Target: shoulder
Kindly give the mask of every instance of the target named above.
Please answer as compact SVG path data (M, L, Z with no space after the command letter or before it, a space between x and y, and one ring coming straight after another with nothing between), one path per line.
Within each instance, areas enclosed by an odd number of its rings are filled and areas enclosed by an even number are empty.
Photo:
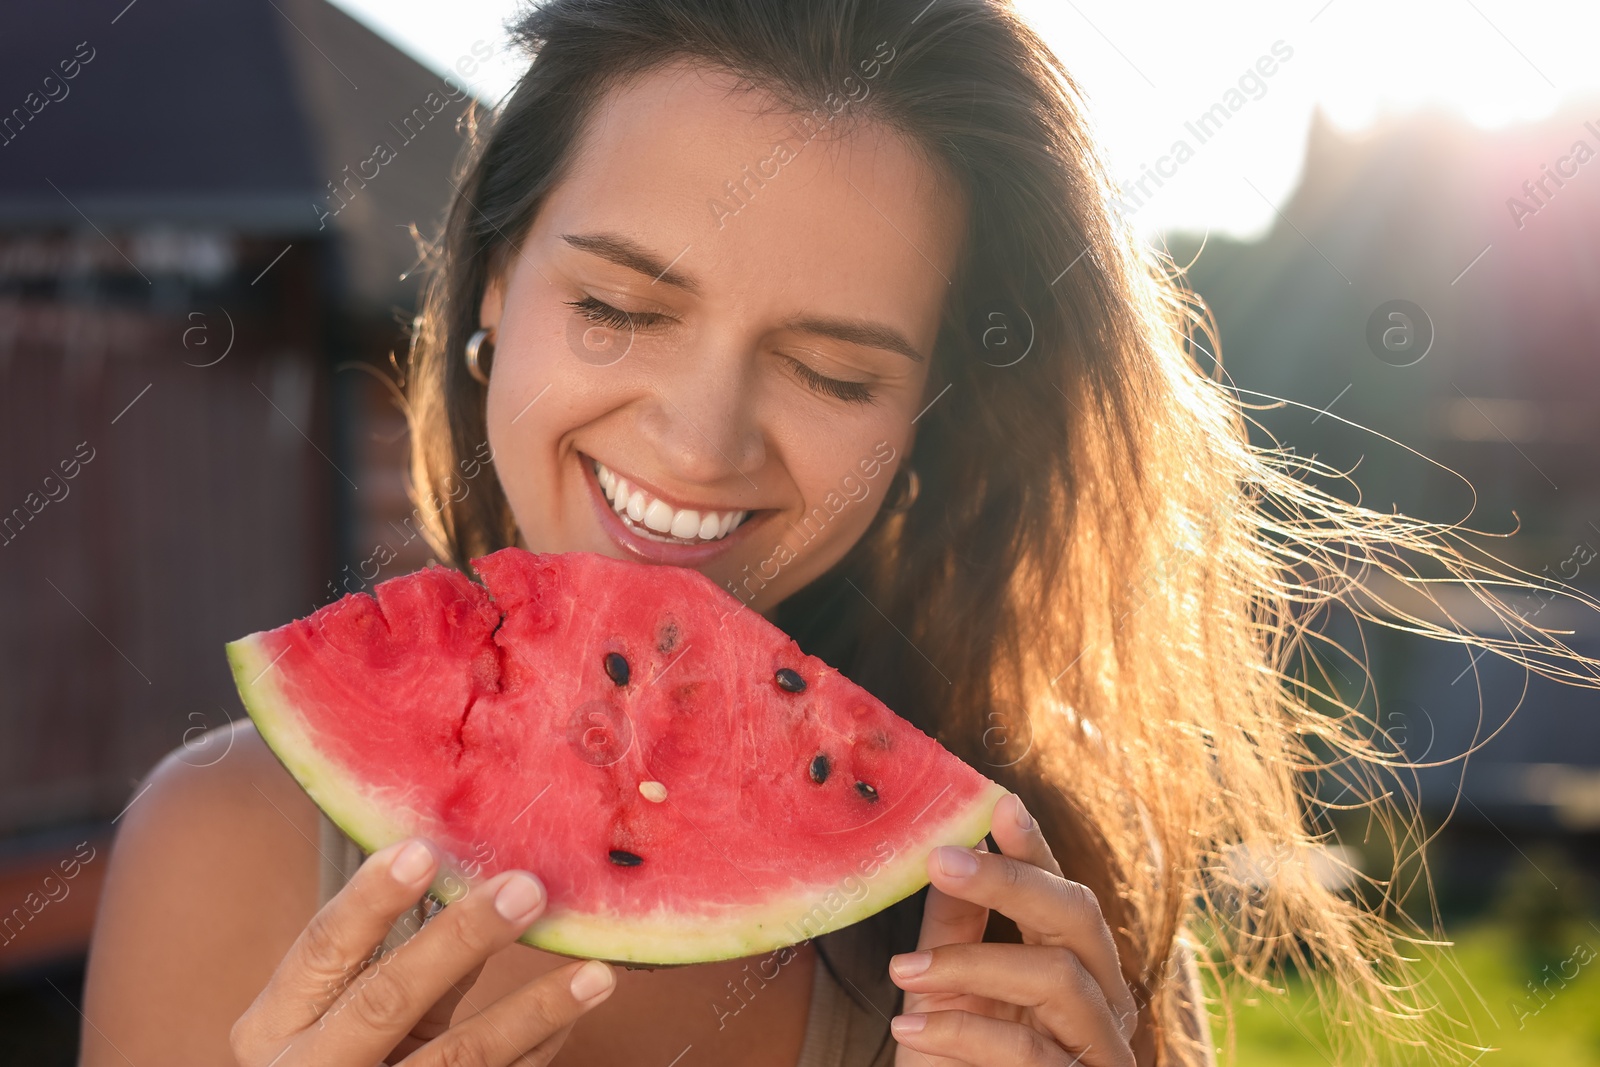
M138 786L117 828L98 912L85 985L84 1067L124 1060L175 1064L228 1062L227 1034L234 1020L247 1008L316 908L318 812L246 719L196 736L169 752Z
M127 875L140 874L139 883L201 888L244 879L246 874L264 877L261 892L250 894L249 903L294 888L283 883L301 873L314 893L315 864L318 811L246 718L237 722L190 737L163 757L138 785L115 837L110 876L120 867ZM135 888L130 877L123 888Z

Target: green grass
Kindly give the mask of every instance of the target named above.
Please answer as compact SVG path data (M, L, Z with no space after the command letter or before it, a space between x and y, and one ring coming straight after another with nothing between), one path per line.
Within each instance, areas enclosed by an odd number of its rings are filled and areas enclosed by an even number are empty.
M1464 1040L1494 1049L1478 1058L1476 1067L1593 1067L1600 1064L1600 930L1586 922L1568 923L1540 957L1530 953L1512 923L1484 919L1453 934L1456 972L1448 963L1431 967L1424 985L1445 1014L1467 1022L1468 1028L1456 1031ZM1283 996L1237 988L1229 996L1235 1013L1236 1067L1328 1067L1335 1062L1317 1003L1306 983L1294 976L1282 983ZM1476 1052L1455 1061L1433 1051L1381 1048L1373 1064L1469 1063ZM1526 984L1546 979L1549 983L1541 1000ZM1220 1046L1224 1036L1219 1024L1214 1035ZM1346 1063L1363 1062L1352 1056ZM1563 983L1560 974L1573 976Z

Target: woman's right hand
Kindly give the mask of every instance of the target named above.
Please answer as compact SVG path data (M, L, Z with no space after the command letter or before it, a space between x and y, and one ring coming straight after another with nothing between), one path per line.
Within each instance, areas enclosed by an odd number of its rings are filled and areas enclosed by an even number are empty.
M432 849L420 839L408 839L376 852L365 861L346 886L314 916L249 1009L231 1028L231 1048L240 1067L363 1067L403 1062L414 1067L498 1067L516 1062L544 1065L556 1054L577 1018L606 999L616 984L612 968L601 961L576 962L556 968L452 1027L449 1022L459 1002L477 979L487 958L516 940L545 908L544 887L528 872L505 871L475 886L436 914L410 940L371 963L373 955L396 919L416 906L438 867Z

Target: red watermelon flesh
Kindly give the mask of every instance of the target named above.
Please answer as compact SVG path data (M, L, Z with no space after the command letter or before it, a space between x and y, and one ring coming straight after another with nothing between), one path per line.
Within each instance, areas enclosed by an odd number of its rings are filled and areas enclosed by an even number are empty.
M505 868L530 869L546 883L550 905L521 941L553 952L635 963L674 964L747 956L804 940L870 916L926 884L926 855L939 844L975 845L988 832L993 805L1005 792L698 572L579 553L536 555L513 547L473 561L485 585L438 566L378 584L374 596L353 593L297 621L228 644L236 683L260 734L319 807L369 853L407 836L424 835L452 856L432 890L446 900Z

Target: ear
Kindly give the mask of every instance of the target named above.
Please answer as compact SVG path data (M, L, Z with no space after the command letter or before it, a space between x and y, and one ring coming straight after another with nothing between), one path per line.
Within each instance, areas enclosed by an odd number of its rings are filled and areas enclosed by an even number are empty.
M499 271L493 271L486 284L484 294L480 304L480 327L492 330L496 330L503 314L505 289L503 273Z

